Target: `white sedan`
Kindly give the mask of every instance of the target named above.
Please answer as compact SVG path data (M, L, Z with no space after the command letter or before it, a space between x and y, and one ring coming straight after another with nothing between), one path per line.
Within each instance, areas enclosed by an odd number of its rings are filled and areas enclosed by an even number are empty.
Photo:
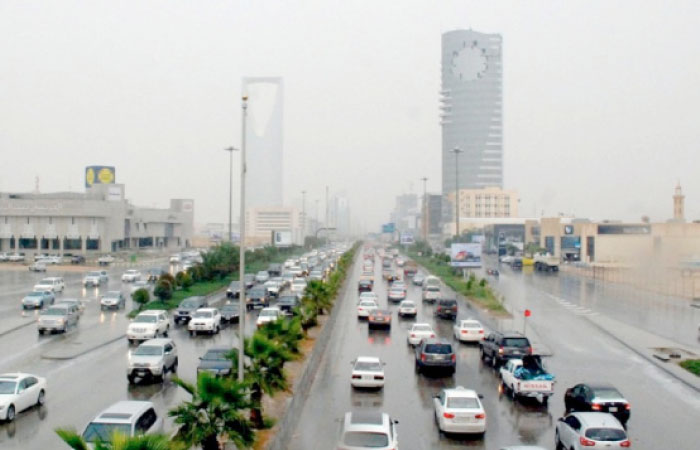
M415 323L412 327L408 334L407 340L409 344L413 346L417 345L424 339L431 338L435 338L436 335L432 327L429 323Z
M365 357L361 356L352 362L353 366L351 377L351 385L355 388L383 388L385 379L384 368L384 364L379 358L373 357Z
M188 324L188 329L191 335L193 336L200 332L207 332L213 334L218 334L220 330L221 320L221 316L219 310L215 308L201 308L196 310Z
M448 433L462 433L483 435L486 430L486 413L480 401L478 394L473 390L459 386L459 387L451 389L443 389L439 394L434 397L434 405L436 421L440 431Z
M0 420L4 420L10 422L16 418L16 414L35 405L41 406L45 403L46 380L47 379L33 375L24 373L9 373L0 375Z
M461 320L453 326L453 332L455 339L461 342L478 342L484 340L485 332L483 326L478 320L472 319L464 319L466 320Z
M122 282L132 282L140 280L142 275L140 271L134 269L130 269L126 271L125 271L121 278Z
M260 327L268 323L274 322L281 318L282 314L280 309L276 307L266 307L268 308L263 308L260 312L256 321L256 326Z
M378 297L376 293L372 292L362 292L359 297L357 303L359 304L361 301L366 300L372 300L376 302L378 302Z
M373 300L362 300L358 305L357 310L357 314L358 318L363 318L361 317L367 318L372 310L378 309L377 303Z
M400 303L398 311L398 315L401 317L409 316L414 317L417 315L417 308L415 302L409 300L405 300Z

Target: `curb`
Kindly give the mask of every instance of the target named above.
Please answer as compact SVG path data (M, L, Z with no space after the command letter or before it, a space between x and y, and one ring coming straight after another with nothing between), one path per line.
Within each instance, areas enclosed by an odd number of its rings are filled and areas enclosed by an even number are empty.
M27 322L26 322L9 329L2 332L0 332L0 337L4 336L18 330L28 326L32 324L32 323L36 323L36 320L32 320Z
M288 403L283 418L278 422L279 428L267 446L267 450L282 450L286 449L298 424L306 399L330 341L330 337L341 308L336 304L322 330L316 339L316 343L306 363L303 373L296 383L292 388L293 395ZM348 285L348 279L351 275L348 275L336 298L337 301L344 298ZM359 251L358 250L347 272L350 274L354 268Z
M49 360L67 360L74 359L78 357L115 342L123 339L126 337L126 333L119 336L106 341L81 351L77 353L65 356L55 356L41 355L39 358Z

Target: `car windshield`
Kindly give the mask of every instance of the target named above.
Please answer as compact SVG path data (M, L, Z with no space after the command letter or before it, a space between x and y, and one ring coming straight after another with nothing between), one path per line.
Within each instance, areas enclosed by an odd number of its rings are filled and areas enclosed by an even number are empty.
M439 287L435 286L428 286L426 290L430 292L439 292Z
M365 300L367 301L362 301L360 304L360 306L368 306L377 307L376 303L373 301Z
M180 305L180 307L185 308L196 308L200 306L200 305L199 301L195 300L184 300Z
M278 302L278 304L292 304L296 303L296 298L294 297L282 297Z
M405 301L407 302L402 302L400 306L403 307L415 307L415 306L414 302L410 301Z
M133 351L133 355L146 356L158 356L163 354L163 347L159 346L147 345L141 345Z
M618 399L623 398L622 394L614 388L594 388L594 394L597 399L601 400Z
M13 381L7 381L4 380L0 381L0 395L7 394L14 394L17 382Z
M230 287L233 288L239 288L240 286L240 282L238 281L234 281L230 283Z
M260 312L260 316L263 317L273 317L278 315L278 312L275 310L263 310Z
M240 308L238 303L231 303L224 305L221 310L224 311L238 311L239 307Z
M381 448L389 446L389 440L388 435L384 433L370 432L353 431L351 432L346 432L343 439L343 444L353 447L376 448Z
M431 326L429 325L414 325L412 329L412 331L416 331L431 332L432 330Z
M354 369L358 371L365 371L380 372L382 371L382 367L381 363L374 361L358 361L355 365Z
M147 314L145 315L138 315L134 320L134 322L141 323L155 323L157 320L156 316L151 314Z
M213 313L210 311L198 311L194 313L193 318L211 318L213 317Z
M476 329L480 329L481 327L480 323L478 322L469 322L465 321L463 322L462 323L462 328Z
M27 297L41 297L45 294L42 292L32 292L28 294Z
M53 280L51 279L42 279L39 284L53 284Z
M41 313L41 315L58 316L62 316L67 314L66 310L62 308L51 308L47 310L46 310Z
M609 428L590 428L586 430L585 435L587 438L596 441L621 441L627 439L626 434L623 429Z
M425 346L424 351L425 353L436 354L451 354L452 352L451 345L447 344L429 344Z
M100 272L94 271L92 272L88 272L87 275L89 277L98 277L100 276Z
M224 350L209 350L202 358L202 360L226 360L228 351Z
M503 344L504 346L509 347L513 347L524 348L529 347L529 343L527 339L521 338L505 338Z
M476 398L470 397L448 397L446 406L449 408L462 409L476 409L480 407L480 406Z
M293 284L298 285L305 285L306 283L306 281L305 280L297 279L298 280L294 280Z
M106 442L110 440L114 433L117 432L126 436L131 436L131 424L95 423L95 422L89 424L83 434L83 438L88 442L94 442L98 440Z
M120 292L116 291L110 291L106 293L105 293L104 297L107 298L117 298L120 296Z

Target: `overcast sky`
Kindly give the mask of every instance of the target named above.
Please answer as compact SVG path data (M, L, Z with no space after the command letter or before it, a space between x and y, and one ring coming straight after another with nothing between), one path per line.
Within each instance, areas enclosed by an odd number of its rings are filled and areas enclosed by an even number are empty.
M700 28L700 2L694 1L410 1L406 0L230 1L0 1L0 191L31 191L38 175L42 192L83 189L83 167L92 164L116 165L117 181L126 184L127 197L140 206L167 206L169 198L195 198L196 223L227 220L228 158L223 147L240 144L240 97L242 76L280 76L284 78L284 184L287 203L300 205L301 189L307 190L307 208L324 196L324 186L348 192L354 219L372 229L387 219L397 194L422 191L420 178L427 175L429 191L440 192L441 143L438 110L441 32L462 28L503 34L505 187L520 191L522 215L572 213L582 217L638 220L644 213L661 222L672 216L672 190L679 178L685 190L687 217L700 220Z

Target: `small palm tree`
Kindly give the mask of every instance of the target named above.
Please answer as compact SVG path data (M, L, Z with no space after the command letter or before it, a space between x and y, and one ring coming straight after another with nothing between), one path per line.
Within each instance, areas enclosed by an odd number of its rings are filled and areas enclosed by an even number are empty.
M103 442L99 441L94 443L94 450L184 450L185 446L179 443L169 441L168 437L160 434L154 435L140 435L132 437L127 436L116 431L108 441ZM68 446L75 450L90 450L88 443L73 429L58 428L55 431Z
M309 283L306 289L306 294L316 305L320 314L324 314L324 311L331 308L332 304L332 300L331 293L326 284L321 281L314 280Z
M203 450L220 450L218 438L225 435L239 448L249 448L254 441L254 432L249 421L242 412L250 406L246 384L238 383L234 378L218 378L206 373L201 373L198 377L196 386L175 377L173 381L192 395L192 399L183 403L168 412L180 427L175 437L175 441L184 443L189 447L200 445Z
M260 328L258 332L269 339L280 343L286 350L295 355L299 353L299 342L304 338L302 327L301 320L298 316L291 319L280 319L276 321L268 323Z

